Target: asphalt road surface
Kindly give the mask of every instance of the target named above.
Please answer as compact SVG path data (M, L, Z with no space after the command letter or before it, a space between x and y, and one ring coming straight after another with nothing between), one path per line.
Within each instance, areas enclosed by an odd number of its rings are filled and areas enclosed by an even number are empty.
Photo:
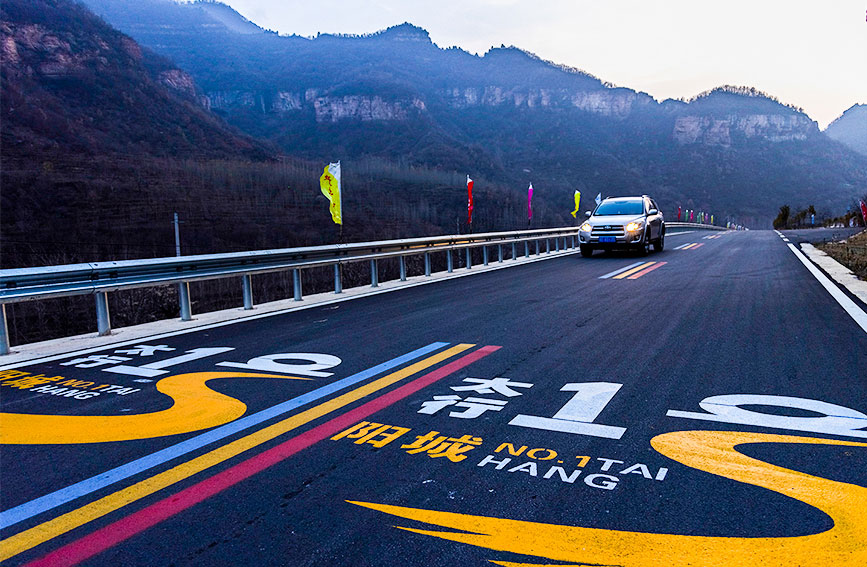
M6 565L302 566L557 565L867 565L867 336L774 231L671 234L664 252L643 257L621 254L574 255L313 309L152 339L0 371L2 555Z

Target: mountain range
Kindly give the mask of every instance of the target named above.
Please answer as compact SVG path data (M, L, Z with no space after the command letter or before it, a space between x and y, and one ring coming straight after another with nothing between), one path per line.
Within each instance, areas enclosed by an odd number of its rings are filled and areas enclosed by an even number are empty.
M772 217L782 203L814 206L829 213L846 207L867 185L867 159L826 135L803 111L747 87L721 87L686 100L657 101L645 93L612 85L585 72L546 61L515 47L495 47L482 56L435 45L425 30L406 23L364 37L322 34L315 37L283 36L256 26L225 5L213 2L178 4L169 0L85 0L88 5L114 26L170 60L192 76L201 89L203 104L238 129L275 144L284 152L319 161L376 156L414 165L480 174L504 184L543 187L542 197L568 204L573 189L588 194L652 193L672 211L678 204L760 224Z
M514 202L532 181L545 224L569 224L573 190L579 189L585 196L650 193L670 216L678 207L700 209L753 226L767 226L781 205L814 206L824 215L838 214L867 189L867 157L857 151L867 120L857 104L823 133L803 111L749 87L722 86L687 100L658 101L645 93L613 85L580 70L552 63L513 46L494 48L482 56L435 45L425 30L406 23L369 35L282 36L258 26L222 3L206 1L180 4L169 0L84 0L84 5L62 0L9 0L2 5L3 159L34 151L56 151L74 155L140 155L205 159L270 160L281 154L313 163L376 159L402 167L474 176L477 189L513 188L498 199ZM352 184L354 169L346 167L347 181Z

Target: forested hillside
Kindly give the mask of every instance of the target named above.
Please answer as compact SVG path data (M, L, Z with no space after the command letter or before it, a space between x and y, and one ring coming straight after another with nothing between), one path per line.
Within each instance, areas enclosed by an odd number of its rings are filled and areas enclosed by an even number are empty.
M213 2L179 4L166 0L86 0L97 12L142 43L169 57L198 80L212 109L246 132L270 140L291 154L315 160L376 156L409 164L484 175L509 187L525 187L529 181L548 190L555 209L577 188L588 195L653 192L670 212L678 206L715 211L718 218L735 217L752 226L769 226L781 202L803 202L829 213L845 208L858 189L867 186L867 159L824 135L805 113L748 87L722 87L687 100L658 102L644 93L616 87L586 73L545 61L514 47L499 47L479 57L456 48L442 49L420 28L405 23L367 36L283 36L258 28L227 7Z

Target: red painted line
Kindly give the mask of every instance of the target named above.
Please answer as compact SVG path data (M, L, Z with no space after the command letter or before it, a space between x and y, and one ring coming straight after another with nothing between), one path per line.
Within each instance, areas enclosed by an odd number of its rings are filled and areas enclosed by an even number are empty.
M628 277L627 279L636 279L668 263L666 262L659 262L639 272Z
M485 346L419 378L266 451L149 506L62 547L38 559L26 564L26 567L56 567L76 565L185 510L284 460L298 452L351 426L373 414L498 350L500 346Z

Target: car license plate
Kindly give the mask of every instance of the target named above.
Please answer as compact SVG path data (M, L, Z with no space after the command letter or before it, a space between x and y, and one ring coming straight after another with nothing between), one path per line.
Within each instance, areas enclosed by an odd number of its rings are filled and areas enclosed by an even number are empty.
M599 242L602 243L615 243L616 241L616 237L612 236L600 236L599 238Z

